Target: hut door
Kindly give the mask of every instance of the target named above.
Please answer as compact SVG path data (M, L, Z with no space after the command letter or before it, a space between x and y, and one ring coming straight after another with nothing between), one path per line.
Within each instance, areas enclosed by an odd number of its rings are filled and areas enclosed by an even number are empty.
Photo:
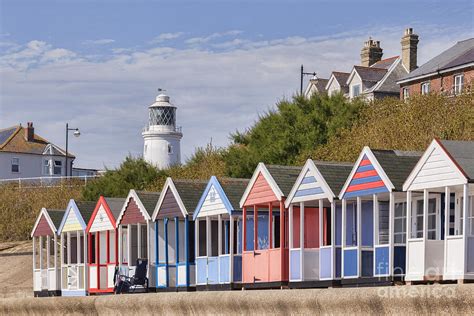
M68 289L71 290L76 290L78 286L77 269L79 268L76 266L70 266L68 269Z

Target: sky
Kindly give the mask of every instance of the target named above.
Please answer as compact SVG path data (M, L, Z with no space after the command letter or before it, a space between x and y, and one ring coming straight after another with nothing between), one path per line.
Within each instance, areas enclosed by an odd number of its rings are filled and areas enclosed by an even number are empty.
M354 64L359 64L362 44L370 37L381 42L385 58L401 54L400 39L405 28L412 27L419 36L418 61L419 66L457 42L474 36L474 5L472 1L381 1L263 1L180 1L110 0L106 1L76 0L50 1L0 0L0 129L33 120L36 133L62 147L65 143L65 124L79 128L82 135L78 138L70 137L69 148L77 157L74 166L89 168L117 167L126 155L140 156L144 145L141 132L147 121L148 106L154 102L158 88L166 89L177 109L177 122L184 134L181 145L183 163L196 149L211 142L217 146L227 146L231 132L247 130L264 113L274 108L278 101L292 96L298 91L300 65L326 79L333 70L349 72Z

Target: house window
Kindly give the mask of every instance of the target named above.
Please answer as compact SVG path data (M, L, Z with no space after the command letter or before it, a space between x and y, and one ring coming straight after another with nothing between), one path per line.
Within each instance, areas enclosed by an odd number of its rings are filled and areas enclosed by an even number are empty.
M61 175L62 173L62 161L60 160L55 160L54 163L54 175Z
M464 80L464 76L463 74L459 74L454 76L454 94L457 95L461 94L463 89Z
M430 82L425 82L421 84L421 94L424 95L428 94L430 91Z
M19 158L12 158L11 163L11 172L14 173L19 173Z
M43 162L43 174L46 175L50 175L50 160L46 159Z
M361 88L360 84L356 84L358 85L353 85L352 88L352 97L356 97L360 95L361 91L360 92Z
M403 100L408 100L409 96L409 88L403 88L402 90Z
M172 154L173 152L173 148L169 143L168 145L168 154Z

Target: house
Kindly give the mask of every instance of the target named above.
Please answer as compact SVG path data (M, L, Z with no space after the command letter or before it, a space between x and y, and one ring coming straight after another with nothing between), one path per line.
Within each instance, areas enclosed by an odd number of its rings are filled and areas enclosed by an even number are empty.
M393 284L393 280L402 279L405 274L406 244L406 211L407 207L406 194L403 190L403 184L420 157L421 153L392 150L375 150L365 146L359 156L339 195L342 202L342 274L341 284L349 286L358 285L376 285Z
M195 210L207 185L207 181L187 180L175 180L167 178L160 197L153 212L152 219L155 223L155 241L157 246L155 255L156 277L156 285L157 291L173 291L178 290L191 291L195 289L195 238L193 216Z
M64 150L36 134L32 122L28 122L26 127L19 125L0 130L0 179L10 179L21 178L42 177L65 176L66 172L65 164L66 162ZM68 170L71 170L75 156L68 152Z
M155 249L155 225L153 225L151 218L156 205L160 197L160 193L156 192L148 192L136 191L131 189L125 201L117 218L116 223L118 230L119 241L118 246L119 270L122 275L134 276L138 258L147 260L147 277L149 281L149 286L154 287L154 278L150 277L153 272L150 261L153 256Z
M34 224L31 235L33 247L33 289L35 297L44 296L61 296L61 269L58 260L60 252L58 245L57 232L65 212L64 210L54 210L42 208Z
M304 93L304 94L307 98L311 97L312 94L317 93L325 93L326 91L326 86L328 82L328 79L319 78L314 75L309 81L308 85Z
M400 92L399 86L397 82L411 71L416 68L417 58L417 53L418 35L414 34L412 28L407 28L401 40L401 56L394 56L382 60L383 52L380 41L376 41L370 38L365 42L360 54L360 65L354 65L350 72L344 72L334 71L328 79L324 89L329 95L333 95L337 93L341 93L350 99L357 97L361 97L367 100L372 100L387 97L398 97ZM306 90L308 92L322 91L316 87L316 83L310 81Z
M57 232L60 237L61 251L60 250L61 270L61 296L83 296L87 295L88 283L88 268L87 264L88 246L88 240L86 230L87 226L95 207L96 203L89 201L76 201L71 199L67 207Z
M243 209L243 239L242 262L242 287L247 288L277 288L288 285L288 263L289 259L288 246L288 210L285 206L285 200L289 193L301 170L301 167L287 166L273 166L259 163L240 201L240 205Z
M249 179L219 179L212 175L207 185L196 208L193 217L195 224L196 280L196 289L232 289L239 288L242 278L242 211L239 205L239 201L248 184Z
M325 287L338 285L341 274L341 218L342 214L341 203L337 197L352 168L352 163L336 163L315 161L308 159L292 188L285 203L285 207L289 208L289 279L291 288L312 287Z
M469 86L474 77L474 38L470 38L456 43L455 45L441 53L410 73L400 78L397 82L400 86L400 99L407 99L410 95L425 94L432 92L441 93L448 95L459 95Z
M405 281L410 282L429 280L449 280L461 283L467 280L474 280L474 141L451 141L434 139L428 147L404 183L403 188L407 193L408 206L407 213L407 271Z
M116 221L118 217L125 200L122 198L111 198L100 196L95 208L87 225L86 232L88 239L88 258L87 263L89 275L88 293L108 293L113 292L114 286L115 269L118 264L118 231Z

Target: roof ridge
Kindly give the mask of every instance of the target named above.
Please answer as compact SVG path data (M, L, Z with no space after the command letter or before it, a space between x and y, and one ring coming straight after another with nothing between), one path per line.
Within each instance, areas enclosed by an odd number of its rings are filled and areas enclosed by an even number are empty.
M299 166L283 165L279 165L265 164L266 167L271 167L280 168L284 169L282 168L300 169L302 168Z
M385 68L373 67L368 66L370 67L365 66L355 65L354 64L354 68L358 68L367 69L378 70L387 71L389 70Z

